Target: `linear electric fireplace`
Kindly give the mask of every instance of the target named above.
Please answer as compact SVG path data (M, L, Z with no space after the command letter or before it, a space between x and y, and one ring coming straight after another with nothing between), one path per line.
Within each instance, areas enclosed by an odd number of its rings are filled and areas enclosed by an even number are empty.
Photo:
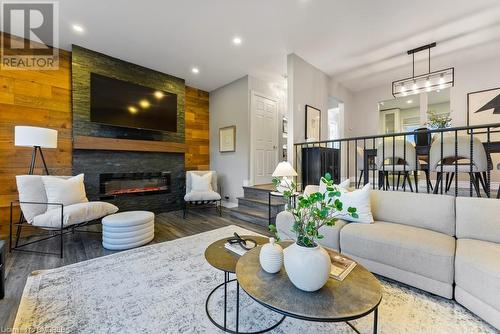
M171 191L171 172L151 172L147 173L141 172L136 173L104 173L99 175L100 183L100 195L101 199L125 195L143 195L152 194L167 193Z

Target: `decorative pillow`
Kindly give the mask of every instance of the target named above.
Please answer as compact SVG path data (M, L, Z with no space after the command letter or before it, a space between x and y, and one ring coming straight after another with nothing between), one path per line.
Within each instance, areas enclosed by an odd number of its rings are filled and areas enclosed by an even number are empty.
M202 175L199 175L195 173L191 173L191 191L202 192L213 191L211 184L212 178L212 173L210 172Z
M340 183L341 184L336 185L339 189L339 191L344 192L344 191L347 192L350 185L350 180L348 179L345 180ZM319 192L322 193L326 192L326 185L327 184L323 183L320 179Z
M47 197L41 175L17 175L16 180L19 197L20 202L30 202L47 203ZM44 213L47 211L47 204L23 204L21 203L20 206L24 216L27 221L31 223L34 217Z
M42 176L42 179L47 197L47 201L50 203L60 203L66 206L79 203L84 203L88 202L86 195L84 183L84 174L79 174L79 175L66 179L53 176ZM49 209L53 209L58 208L55 206L50 206Z
M341 218L347 221L362 223L373 223L374 221L373 216L371 210L370 195L371 187L369 183L362 188L355 190L351 192L345 191L346 192L341 191L340 201L343 203L343 209L347 211L348 207L353 207L357 209L358 218L354 218L346 214Z

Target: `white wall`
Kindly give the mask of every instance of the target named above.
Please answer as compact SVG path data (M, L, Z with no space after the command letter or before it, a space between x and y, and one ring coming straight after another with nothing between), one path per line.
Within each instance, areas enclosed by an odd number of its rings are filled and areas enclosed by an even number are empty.
M209 112L210 124L210 159L211 169L217 171L223 192L222 197L229 196L229 202L236 203L238 197L243 196L243 185L247 185L250 181L250 143L251 139L250 122L250 95L253 90L266 96L280 100L278 117L279 133L281 137L281 124L282 116L285 112L282 101L286 99L283 83L276 83L267 81L251 76L246 76L229 84L210 92L210 108ZM219 128L236 124L236 152L219 153Z
M249 178L250 137L249 120L249 103L248 99L249 85L249 81L247 76L246 76L227 85L210 92L209 107L210 147L210 161L211 169L217 171L222 189L222 197L229 196L229 202L236 202L238 197L243 195L243 182ZM236 125L236 152L219 153L219 128L232 125Z
M450 96L451 106L451 114L453 126L465 126L467 123L467 94L471 92L500 87L500 58L495 58L490 60L469 64L455 68L455 86L451 88Z
M293 125L293 140L295 143L305 141L305 105L309 105L321 110L321 139L328 139L328 133L327 124L328 94L330 77L295 54L291 54L287 56L288 74L288 105L289 115L294 121L289 123Z

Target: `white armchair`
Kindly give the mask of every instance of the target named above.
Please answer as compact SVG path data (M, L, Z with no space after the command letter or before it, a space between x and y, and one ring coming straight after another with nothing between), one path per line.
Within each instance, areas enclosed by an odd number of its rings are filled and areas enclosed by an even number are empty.
M60 249L58 255L63 258L63 234L69 230L72 230L119 211L117 207L109 203L103 202L89 202L86 196L83 181L83 174L74 177L58 176L24 175L16 176L19 200L11 203L10 210L10 251L19 250L33 252L22 247L55 237L60 237ZM20 245L22 226L30 226L39 228L50 232L49 236L30 241ZM22 215L17 223L13 223L12 210L15 203L20 205ZM13 226L16 226L16 238L13 246Z
M218 188L217 179L217 175L215 171L186 171L186 192L184 199L183 218L185 218L189 208L195 206L208 206L215 205L215 207L220 216L222 215L221 194L221 189Z

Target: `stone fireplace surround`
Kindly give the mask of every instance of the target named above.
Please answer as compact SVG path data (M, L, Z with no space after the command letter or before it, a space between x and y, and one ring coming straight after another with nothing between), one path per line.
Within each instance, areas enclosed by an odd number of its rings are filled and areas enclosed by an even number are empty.
M109 199L104 200L119 207L120 211L135 210L145 210L157 213L168 211L177 210L182 208L182 199L184 195L185 178L184 153L142 152L116 151L100 150L79 150L77 149L73 151L73 175L84 173L86 190L89 200L100 200L100 174L107 173L171 172L171 181L170 192L164 193L156 193L140 195L122 195Z

